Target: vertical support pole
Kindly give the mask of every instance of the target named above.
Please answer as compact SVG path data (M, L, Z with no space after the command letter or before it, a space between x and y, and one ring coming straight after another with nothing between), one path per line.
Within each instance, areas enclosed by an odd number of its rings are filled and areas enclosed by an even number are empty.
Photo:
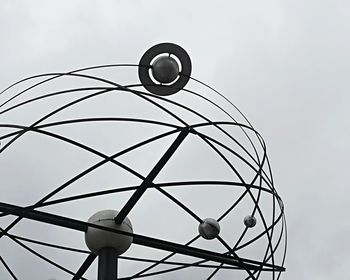
M103 248L99 251L98 256L98 280L116 280L117 278L117 259L118 255L116 250L113 248Z

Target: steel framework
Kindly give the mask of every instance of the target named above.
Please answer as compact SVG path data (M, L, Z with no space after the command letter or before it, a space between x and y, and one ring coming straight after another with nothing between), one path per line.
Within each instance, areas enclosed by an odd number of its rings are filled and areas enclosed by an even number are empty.
M6 237L9 241L67 274L73 279L86 279L84 275L95 261L97 256L83 248L76 248L16 234L15 228L27 219L53 226L84 233L89 226L120 234L132 235L134 245L146 249L165 251L165 255L154 254L154 258L133 256L127 253L116 258L121 262L142 263L143 267L138 270L134 269L123 274L118 279L152 278L162 274L162 279L182 271L181 277L197 274L198 279L220 279L220 273L245 279L279 279L284 269L286 246L286 226L283 203L274 186L272 174L264 140L247 119L232 103L217 91L191 76L191 63L186 52L174 44L165 43L151 48L142 58L139 64L118 64L89 67L68 72L42 74L23 79L2 91L0 95L0 162L3 167L17 159L13 154L19 145L25 145L26 135L38 135L43 139L52 139L98 158L95 163L78 171L33 203L22 205L0 201L0 239ZM241 224L233 225L215 239L215 244L211 241L203 243L198 233L188 240L178 241L140 233L129 233L88 223L82 220L51 212L50 208L95 198L116 197L127 194L127 198L115 220L118 225L138 207L143 208L142 202L147 192L157 192L171 204L175 205L197 225L207 217L199 213L190 205L171 191L175 189L191 190L189 197L197 204L201 203L205 214L211 209L221 208L225 204L216 198L202 195L206 189L213 189L218 193L235 189L239 194L226 198L232 201L216 219L219 223L232 219L237 223L237 215ZM202 143L210 153L205 162L197 162L198 166L209 165L209 169L216 170L215 160L219 160L227 170L227 177L210 179L210 174L203 174L202 178L193 179L163 180L171 170L167 169L169 162L180 156L193 139ZM53 199L91 173L107 165L126 172L140 182L108 188L100 186L98 190ZM107 96L117 100L123 96L132 96L147 107L167 116L164 121L161 117L143 117L143 112L139 112L139 117L134 117L133 104L126 102L130 107L130 114L124 112L106 115L93 113L89 116L76 116L82 104ZM61 128L76 127L87 124L93 127L103 124L103 130L116 139L115 152L108 153L74 137L68 137ZM157 83L149 72L155 57L164 54L175 57L180 65L179 78L172 84ZM159 157L145 173L125 162L122 157L167 138L165 152L154 151ZM106 128L110 125L129 124L144 128L157 127L162 132L124 147L118 147L116 129ZM37 245L53 250L70 251L80 256L85 255L80 267L72 270L38 252L32 245ZM94 71L120 69L137 69L141 84L120 84L111 79L90 73ZM38 118L32 117L17 122L23 112L45 106L39 104L49 104L49 109ZM89 85L60 89L42 93L49 88L57 86L54 82L63 80L63 87L69 78ZM0 260L10 279L18 279L16 271L7 260L6 254L1 253ZM246 214L257 219L257 226L252 228L242 223ZM167 215L167 209L157 209L148 219L157 219L158 214ZM4 184L11 184L13 174L2 180ZM243 202L248 212L236 213ZM14 186L9 186L15 194L21 191ZM172 222L178 225L183 224L180 218ZM35 154L39 156L41 152L38 144ZM105 266L105 261L100 257L100 266ZM49 161L54 161L56 157L49 155ZM192 166L180 166L185 169L196 168ZM46 166L40 166L44 175ZM196 145L190 145L191 150L196 149ZM231 230L236 233L233 238L230 234ZM211 116L206 116L209 107ZM8 217L16 217L9 222ZM95 138L99 132L93 132ZM147 216L143 222L147 224Z

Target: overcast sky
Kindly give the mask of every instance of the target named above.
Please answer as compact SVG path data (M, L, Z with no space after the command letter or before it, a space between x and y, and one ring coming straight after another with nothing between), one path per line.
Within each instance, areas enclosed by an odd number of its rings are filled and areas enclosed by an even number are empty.
M191 56L193 69L192 76L214 86L240 108L264 138L266 142L274 176L275 186L284 201L288 227L288 247L286 265L287 271L280 279L347 279L347 266L350 261L348 237L350 233L348 178L350 150L349 105L350 36L349 2L340 0L302 1L152 1L131 0L127 1L32 1L2 0L0 6L0 71L0 89L22 78L39 73L71 70L88 66L115 63L138 63L141 56L150 46L162 42L173 42L185 48ZM0 251L8 249L3 241L0 245ZM5 277L6 273L2 268L0 278ZM41 279L56 278L54 274ZM2 183L0 187L9 190Z

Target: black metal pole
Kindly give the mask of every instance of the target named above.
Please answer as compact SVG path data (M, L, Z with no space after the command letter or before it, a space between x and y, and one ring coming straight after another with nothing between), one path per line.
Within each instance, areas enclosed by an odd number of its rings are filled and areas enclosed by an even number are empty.
M116 280L117 278L117 256L118 258L117 251L113 248L103 248L99 251L98 256L98 280Z
M177 149L189 133L191 128L187 127L183 128L175 140L167 150L148 175L138 188L133 194L124 206L120 211L118 215L114 219L116 224L121 224L131 210L146 190L152 183L152 182L162 169Z

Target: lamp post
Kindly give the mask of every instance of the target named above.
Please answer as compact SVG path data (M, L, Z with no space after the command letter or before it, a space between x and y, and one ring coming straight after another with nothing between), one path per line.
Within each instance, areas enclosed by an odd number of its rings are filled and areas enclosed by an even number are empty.
M117 279L118 256L126 252L132 243L133 239L132 237L102 230L97 228L89 227L85 233L85 241L90 251L98 256L98 280L113 280ZM119 225L115 223L114 219L118 214L119 212L115 210L103 210L94 214L88 219L88 223L117 230L121 230L130 233L134 232L130 220L126 217Z

